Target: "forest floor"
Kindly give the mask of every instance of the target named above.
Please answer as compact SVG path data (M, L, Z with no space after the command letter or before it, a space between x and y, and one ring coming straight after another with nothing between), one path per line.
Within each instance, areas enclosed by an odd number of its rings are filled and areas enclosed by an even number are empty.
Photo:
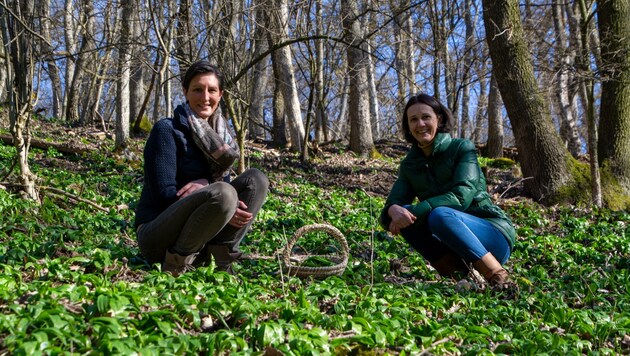
M279 178L284 178L290 175L300 176L310 183L324 188L333 186L351 191L363 190L374 196L386 197L397 176L398 165L409 149L409 143L399 139L382 139L375 142L375 149L381 157L377 158L360 157L348 150L347 145L338 141L320 145L313 149L311 142L309 150L310 154L309 160L305 162L301 161L297 153L273 147L270 142L245 141L246 166L255 165L267 173ZM70 128L51 122L35 120L32 123L33 137L51 143L55 142L67 146L70 152L75 151L90 152L99 151L106 155L116 155L128 161L137 163L140 159L147 134L131 135L128 148L119 153L108 152L111 148L111 135L93 127L80 127ZM529 199L523 188L523 179L519 168L500 168L484 167L489 192L494 199L503 201L507 204ZM69 170L80 171L82 162L65 161ZM515 157L516 148L505 148L507 155ZM43 157L43 165L48 164Z
M269 176L271 195L277 190L276 181L299 190L302 183L295 183L296 179L324 190L337 189L351 194L357 191L364 191L370 196L385 199L396 178L399 163L409 148L409 144L401 140L378 140L374 145L380 157L375 159L358 156L347 149L347 145L340 142L327 143L310 150L310 159L303 163L298 153L272 147L269 142L260 142L246 141L245 146L246 167L256 166ZM142 180L141 160L142 150L148 134L132 135L126 149L116 153L111 150L111 136L97 129L81 127L70 128L47 122L35 121L33 127L34 137L71 152L77 150L84 152L100 152L106 156L134 167L139 185ZM511 168L492 168L485 165L484 170L489 192L497 204L503 208L517 205L522 202L532 202L525 194L519 169ZM91 163L84 160L70 160L48 154L45 149L41 153L35 155L35 162L43 167L61 169L78 173L91 169ZM116 276L116 279L132 282L141 280L146 272L138 270L129 270ZM406 271L411 270L406 259L392 258L389 262L399 270ZM401 276L390 276L389 280L399 283L410 283L416 278L411 275ZM61 249L55 252L57 256L77 257L68 251ZM289 203L292 197L285 197L281 193L279 197ZM135 247L135 241L128 240L129 248ZM353 257L365 259L361 252ZM508 149L509 154L513 155L514 149Z
M395 140L375 142L379 158L357 157L342 143L326 143L313 150L309 162L302 162L298 154L260 142L246 142L244 166L261 168L271 180L270 192L241 248L247 257L236 266L237 277L214 271L212 266L199 268L176 278L160 271L159 265L149 265L140 254L135 240L134 211L142 186L142 151L147 135L132 137L126 150L114 152L112 137L95 128L69 128L50 120L32 120L31 169L39 180L41 204L16 197L15 147L5 142L6 130L0 136L0 207L0 354L61 354L69 350L78 354L264 354L411 354L508 354L573 353L627 354L630 349L630 285L630 216L625 212L562 205L547 207L535 203L523 193L523 178L514 162L479 158L492 198L511 216L519 237L506 267L519 288L507 292L482 289L483 284L470 275L459 281L440 277L430 265L399 236L391 236L377 225L378 214L397 175L398 164L409 148L407 143ZM289 277L278 253L285 249L289 237L302 226L324 222L341 230L349 247L347 265L340 275L321 279ZM318 232L303 236L290 252L294 256L314 256L304 265L327 266L330 260L316 258L322 253L338 254L341 249L327 234ZM460 281L469 281L470 289L460 289Z

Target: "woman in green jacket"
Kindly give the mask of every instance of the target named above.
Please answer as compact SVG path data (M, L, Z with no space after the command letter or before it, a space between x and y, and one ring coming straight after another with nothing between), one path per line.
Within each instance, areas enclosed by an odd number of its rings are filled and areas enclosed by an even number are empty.
M405 139L413 145L400 165L399 176L393 186L380 217L382 227L394 234L400 234L417 250L421 253L442 276L452 276L455 271L467 271L465 263L470 263L494 286L504 286L508 281L508 273L502 266L508 259L515 241L515 231L510 220L500 208L493 204L487 191L486 182L478 163L475 145L470 140L451 138L450 133L453 117L450 110L433 97L426 94L418 94L408 100L402 118L402 126Z

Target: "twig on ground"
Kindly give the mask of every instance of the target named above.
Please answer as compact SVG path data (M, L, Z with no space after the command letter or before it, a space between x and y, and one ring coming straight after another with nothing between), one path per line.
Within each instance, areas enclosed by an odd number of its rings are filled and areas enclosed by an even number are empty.
M43 186L39 188L42 190L51 192L55 194L64 196L69 198L72 200L85 203L95 208L104 212L110 212L109 208L103 207L96 203L87 199L78 196L60 189L55 188L46 186Z
M518 181L511 183L508 186L500 195L498 199L500 199L511 189L518 184L526 180L533 179L533 177L527 177L525 178L519 179Z

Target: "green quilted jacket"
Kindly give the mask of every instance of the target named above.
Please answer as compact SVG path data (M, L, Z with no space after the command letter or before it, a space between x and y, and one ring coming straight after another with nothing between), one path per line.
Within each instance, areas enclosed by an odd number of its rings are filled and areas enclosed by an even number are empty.
M447 133L438 133L435 139L432 153L428 159L417 145L413 145L409 152L400 165L398 178L393 186L380 217L381 226L387 230L391 220L387 212L391 205L396 204L403 206L414 203L414 198L418 198L417 204L411 205L410 209L417 218L415 224L422 224L433 208L443 206L459 210L486 219L502 232L512 249L516 238L516 232L509 218L498 206L494 205L487 191L486 181L478 164L476 149L471 141L463 139L454 139Z

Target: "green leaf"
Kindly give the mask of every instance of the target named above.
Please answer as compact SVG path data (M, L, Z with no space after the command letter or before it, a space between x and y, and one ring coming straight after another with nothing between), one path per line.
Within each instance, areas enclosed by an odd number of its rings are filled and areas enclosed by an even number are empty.
M105 295L99 295L96 302L97 310L99 313L103 314L109 311L109 297Z

